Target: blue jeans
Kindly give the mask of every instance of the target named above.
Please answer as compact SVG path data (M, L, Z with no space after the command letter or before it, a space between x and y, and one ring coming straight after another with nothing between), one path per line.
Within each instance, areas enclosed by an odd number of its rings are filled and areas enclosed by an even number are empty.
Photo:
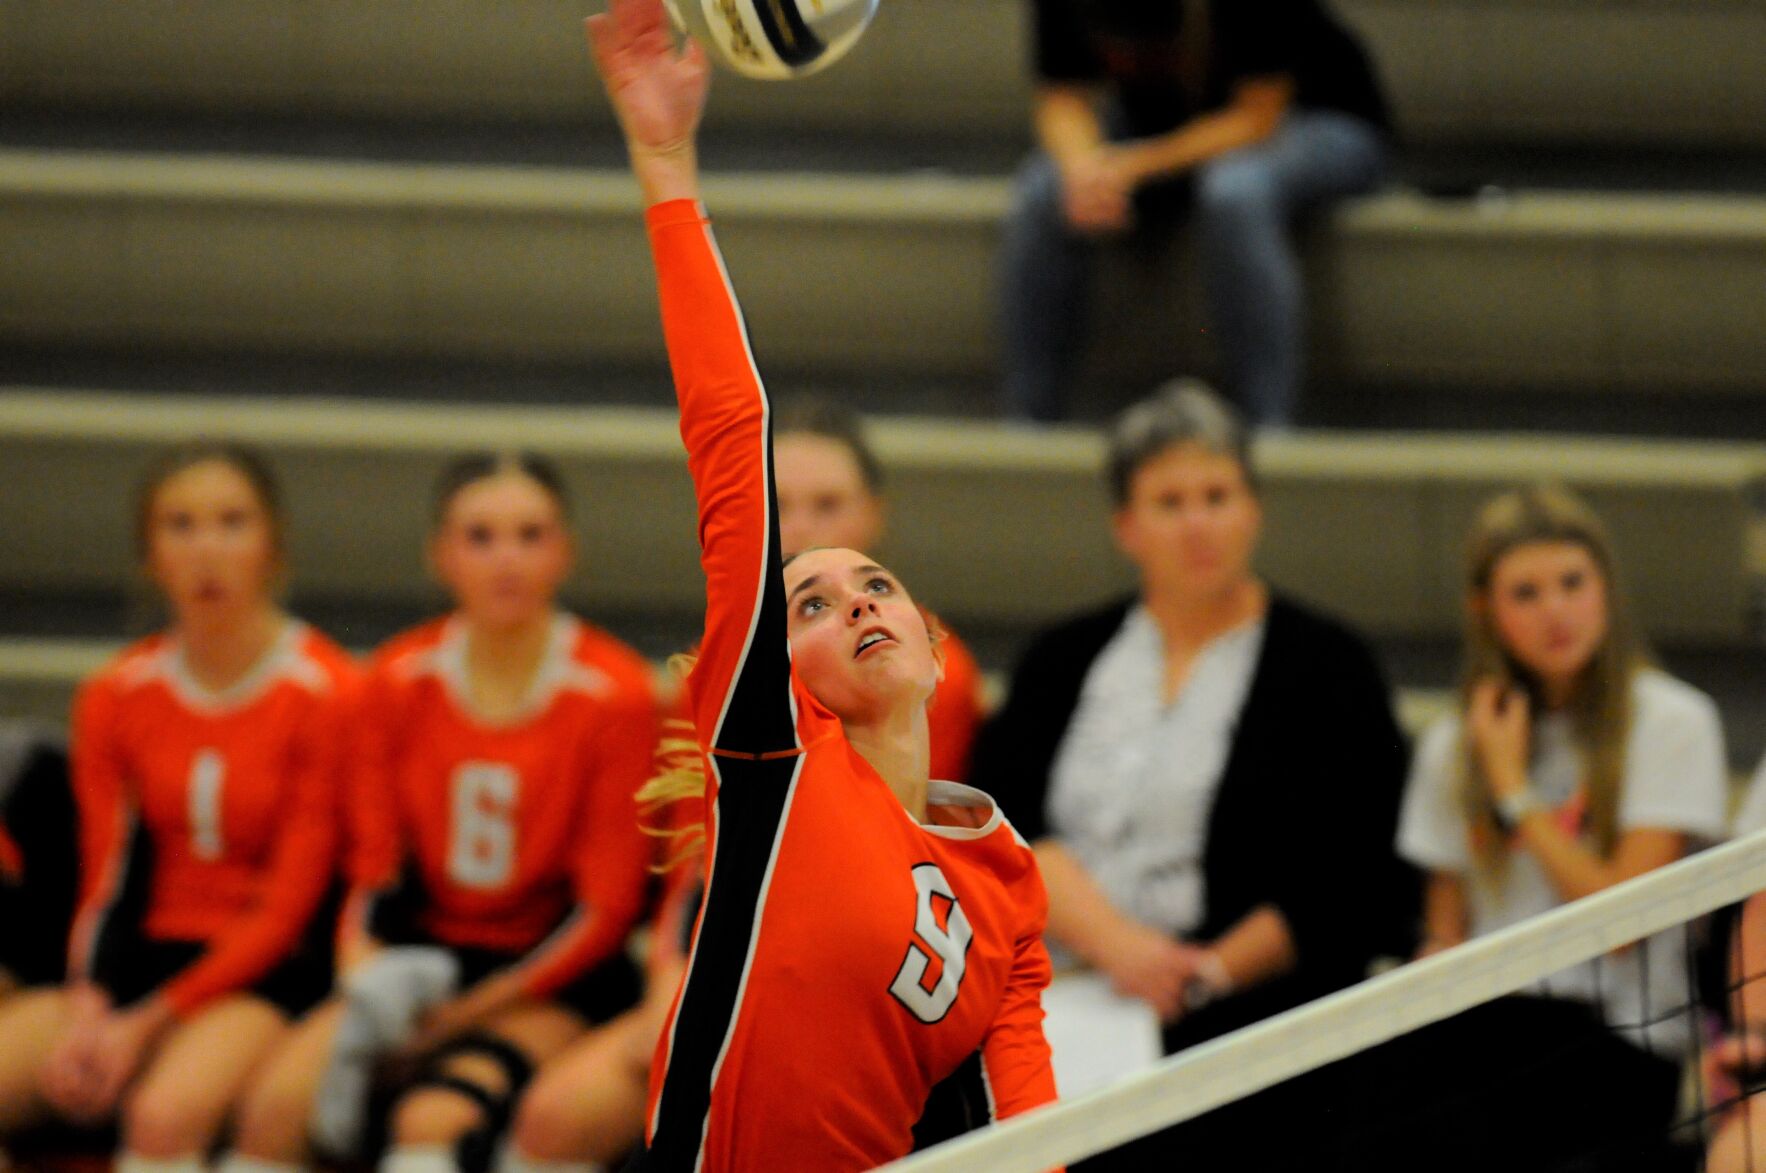
M1383 177L1387 159L1386 139L1374 126L1336 111L1291 111L1273 137L1202 164L1193 174L1193 219L1213 330L1221 352L1225 388L1255 424L1278 425L1290 422L1302 371L1304 308L1300 265L1288 232L1294 216L1336 199L1373 190ZM1064 391L1081 345L1095 240L1069 229L1062 209L1059 174L1048 156L1039 152L1028 160L1018 175L1002 251L1002 292L1006 407L1016 417L1052 422L1064 414ZM1155 231L1161 218L1144 212L1162 202L1164 183L1137 200L1139 219Z

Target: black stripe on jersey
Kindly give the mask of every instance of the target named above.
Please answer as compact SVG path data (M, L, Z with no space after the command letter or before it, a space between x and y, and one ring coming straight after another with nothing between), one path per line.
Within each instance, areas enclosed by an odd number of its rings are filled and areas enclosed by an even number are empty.
M94 927L86 963L87 975L95 982L108 988L114 983L122 981L134 954L136 943L143 939L142 931L149 903L155 853L152 838L146 825L131 807L123 833L128 846L117 865L112 892Z
M768 760L716 759L713 764L719 778L715 849L706 889L704 909L670 1038L650 1147L639 1167L647 1173L688 1173L697 1168L705 1136L713 1083L735 1024L774 862L803 756ZM725 804L722 794L741 793L742 801Z
M913 1128L913 1151L918 1152L993 1122L992 1102L986 1084L982 1053L978 1050L969 1055L953 1073L933 1087L920 1118Z
M755 615L743 657L735 669L712 749L747 755L773 754L798 746L791 677L781 545L778 532L776 491L773 481L773 445L769 405L762 440L766 490L765 544L760 580L756 585Z
M823 52L823 43L804 21L796 3L786 0L754 0L754 9L766 36L774 51L787 66L798 66L811 62Z

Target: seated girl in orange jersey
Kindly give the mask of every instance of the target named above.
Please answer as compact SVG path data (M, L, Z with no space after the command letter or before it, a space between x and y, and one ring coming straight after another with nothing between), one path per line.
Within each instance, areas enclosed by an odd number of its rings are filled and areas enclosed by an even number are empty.
M1017 1114L1055 1097L1039 1002L1050 968L1041 937L1047 902L1033 856L985 794L931 777L927 709L940 669L928 619L893 575L853 549L814 550L783 564L774 509L769 411L731 290L699 204L694 142L709 71L699 48L677 53L660 0L613 0L608 14L590 19L590 36L642 190L699 520L708 602L700 653L686 683L705 779L707 887L680 992L656 1054L641 1167L647 1170L866 1170L910 1152L948 1091L966 1085L980 1116Z
M545 1065L521 1099L499 1167L499 1173L599 1173L618 1168L642 1141L651 1062L686 966L687 952L704 889L702 846L695 832L704 822L702 802L677 797L673 769L688 769L701 789L704 775L689 718L673 715L665 724L663 751L664 772L640 790L640 807L649 823L652 792L670 796L665 806L654 814L658 832L671 842L661 863L665 884L652 921L642 1003L584 1037ZM676 710L685 714L684 697Z
M641 1140L649 1061L685 962L682 914L689 930L703 873L696 854L670 873L669 893L657 922L643 1005L578 1043L546 1065L524 1097L511 1132L510 1150L523 1166L504 1172L609 1166ZM873 549L883 535L885 516L882 469L854 412L832 402L804 397L786 403L773 414L774 468L781 547L786 554L824 547ZM944 669L929 710L930 778L960 782L965 780L970 747L982 714L981 673L969 650L946 628L938 645Z
M395 638L376 654L364 692L357 756L350 782L350 893L339 932L343 992L308 1017L256 1079L243 1107L230 1169L285 1169L308 1161L315 1147L337 1157L360 1145L370 1076L394 1072L383 1169L414 1173L485 1167L512 1103L536 1064L636 1001L640 983L622 948L642 902L651 848L635 822L634 795L649 771L658 723L647 663L624 644L558 608L555 597L572 564L568 501L557 471L538 457L463 458L445 471L438 486L429 556L456 603L455 613Z
M172 612L168 631L131 646L81 688L73 720L73 775L80 827L81 889L65 987L28 992L8 1002L0 1018L0 1128L8 1133L53 1113L76 1122L119 1121L122 1173L195 1173L217 1138L250 1073L329 984L329 964L298 947L334 875L338 772L356 675L344 651L278 608L272 591L283 568L283 524L276 485L257 456L232 448L203 446L169 454L145 480L136 520L140 556Z

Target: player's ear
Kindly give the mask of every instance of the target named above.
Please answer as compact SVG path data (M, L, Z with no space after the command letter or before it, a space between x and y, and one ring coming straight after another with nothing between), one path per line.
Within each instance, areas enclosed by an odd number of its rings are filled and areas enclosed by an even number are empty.
M937 670L937 678L941 683L945 677L946 669L946 656L944 646L946 634L941 622L935 614L923 605L918 605L917 608L926 627L930 647Z

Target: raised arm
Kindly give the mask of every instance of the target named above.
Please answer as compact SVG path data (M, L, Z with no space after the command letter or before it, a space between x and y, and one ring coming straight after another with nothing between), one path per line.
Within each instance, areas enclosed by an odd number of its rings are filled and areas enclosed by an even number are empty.
M608 13L588 21L593 52L625 135L632 165L648 204L646 219L658 278L665 337L681 410L681 430L694 483L708 600L704 637L689 685L698 736L714 754L751 758L788 753L797 749L773 490L769 405L750 351L742 316L700 206L694 139L708 84L708 65L696 45L677 51L659 0L612 0Z

